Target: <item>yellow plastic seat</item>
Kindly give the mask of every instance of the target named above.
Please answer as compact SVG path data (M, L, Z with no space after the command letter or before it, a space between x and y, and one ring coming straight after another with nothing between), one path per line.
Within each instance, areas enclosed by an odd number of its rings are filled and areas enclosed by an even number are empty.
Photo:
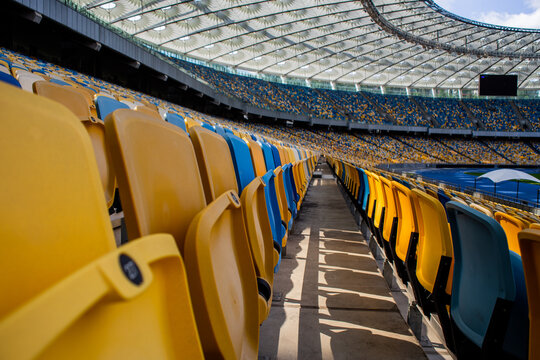
M188 130L193 127L201 126L200 122L197 121L189 117L184 117L185 122L186 126L187 131Z
M282 242L282 247L285 248L287 243L288 233L289 230L288 225L291 218L292 214L288 207L286 191L284 183L283 174L283 170L281 165L274 170L275 178L275 182L276 192L278 197L278 201L280 209L280 213L282 222L286 229L285 236Z
M374 227L377 229L379 229L381 222L383 218L383 210L386 206L382 184L378 175L372 173L373 181L376 191L376 196L375 211L373 219Z
M282 166L291 162L289 160L288 158L288 154L284 151L284 147L280 145L275 146L277 147L280 157L282 164Z
M143 235L166 232L173 235L181 252L183 252L185 236L191 220L207 205L195 154L191 141L185 132L176 126L165 122L158 122L150 116L133 110L121 109L112 113L106 120L106 134L113 161L117 170L117 175L129 240Z
M171 235L161 234L145 237L117 249L110 223L90 139L80 121L62 105L0 83L0 100L2 128L0 135L0 156L5 172L0 181L6 191L0 192L0 281L3 291L0 300L0 359L73 359L77 358L112 359L140 357L153 358L203 358L191 303L183 261ZM27 221L30 210L33 221Z
M249 138L244 140L246 140L250 149L251 156L254 169L256 177L261 177L265 175L267 171L261 146L255 141Z
M540 356L540 344L538 340L540 337L540 229L527 229L522 231L518 234L518 238L526 284L529 310L529 349L528 353L529 359L538 359Z
M226 141L221 135L199 126L188 129L195 152L207 202L210 203L222 194L230 190L238 192L238 186L233 162L229 147Z
M531 223L530 228L531 229L535 229L540 230L540 223Z
M143 105L138 105L140 106L136 106L134 110L137 111L144 113L156 119L156 120L163 121L163 119L157 110L151 108L151 107ZM154 106L153 106L154 108L156 107Z
M390 180L380 175L380 179L382 186L386 199L385 217L383 227L382 235L384 241L389 242L393 225L394 226L398 226L396 221L396 225L394 225L394 219L397 216L396 211L396 207L392 190L392 185ZM394 230L395 232L398 227Z
M411 204L410 195L411 190L396 181L392 181L392 188L394 195L398 217L398 226L396 238L395 252L399 259L405 261L409 244L412 234L418 232L417 228L416 217L414 213L414 209Z
M267 212L267 208L264 189L264 183L260 177L257 177L244 188L241 195L241 201L245 224L254 265L257 278L259 294L258 300L259 306L259 322L262 323L269 315L272 300L274 273L274 250L271 226Z
M518 233L528 227L523 221L513 216L506 213L500 212L495 212L495 217L496 221L500 224L506 234L509 250L516 252L519 256L521 254L518 241Z
M453 260L453 251L450 231L447 220L445 210L441 203L436 198L416 189L411 190L415 213L419 230L419 236L417 248L417 276L420 283L428 292L433 293L437 274L440 265L441 257L446 257ZM451 272L450 271L445 291L449 296L451 293Z
M260 323L266 318L270 309L272 295L274 259L274 245L267 210L264 189L264 184L261 178L257 177L243 189L241 198L242 210L248 237L241 233L242 229L238 229L238 241L248 241L258 282L259 292ZM208 202L213 201L226 192L231 191L236 195L238 190L233 161L226 140L221 136L202 127L193 127L189 131L198 162L202 180Z
M491 210L486 207L475 203L471 203L470 206L472 208L479 211L492 218L494 218L494 216Z
M416 299L426 315L436 311L439 318L447 346L451 349L455 347L451 324L448 312L452 287L453 263L453 249L450 231L445 210L438 199L420 190L414 189L410 192L410 197L418 227L418 239L415 245L415 238L411 238L406 265Z
M103 189L108 207L112 205L114 201L114 195L116 187L116 179L108 152L106 143L104 123L98 119L92 117L88 103L83 94L77 89L44 81L38 81L33 84L34 93L48 98L60 103L65 106L75 114L85 127L91 139L100 174Z
M258 353L259 325L257 283L248 243L245 237L245 230L240 202L234 191L228 191L220 196L197 215L191 224L186 238L184 256L192 298L197 300L193 304L200 336L206 358L243 359L255 359Z

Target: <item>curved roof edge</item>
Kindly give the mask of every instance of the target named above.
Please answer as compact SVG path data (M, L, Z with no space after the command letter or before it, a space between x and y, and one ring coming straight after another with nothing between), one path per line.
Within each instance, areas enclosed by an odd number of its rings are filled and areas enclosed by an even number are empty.
M506 31L510 31L530 33L540 33L540 29L513 27L491 24L469 19L453 13L447 10L436 4L434 0L423 0L430 8L439 13L450 18L477 26L493 29Z
M421 36L417 36L396 27L379 12L372 0L361 0L365 9L375 23L376 23L385 31L403 40L433 49L442 50L451 53L455 53L463 55L472 55L480 57L491 56L489 57L516 59L540 59L540 53L528 52L530 53L516 53L512 51L490 50L485 50L471 49L464 46L457 46L432 40L426 39ZM430 0L423 0L428 6L432 6L427 1L445 11L444 16L448 16L449 12L441 8ZM511 28L502 27L503 29L512 31ZM460 18L456 21L463 21ZM488 23L482 26L489 26ZM458 15L451 14L455 17Z

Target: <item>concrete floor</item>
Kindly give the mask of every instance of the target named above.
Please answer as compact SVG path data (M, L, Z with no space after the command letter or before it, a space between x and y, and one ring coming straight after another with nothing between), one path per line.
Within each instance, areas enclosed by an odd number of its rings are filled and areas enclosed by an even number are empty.
M426 359L424 352L400 314L392 296L347 206L327 165L319 163L318 170L323 172L322 178L314 178L288 240L286 257L282 260L281 267L274 281L274 299L269 317L261 327L259 350L259 359Z

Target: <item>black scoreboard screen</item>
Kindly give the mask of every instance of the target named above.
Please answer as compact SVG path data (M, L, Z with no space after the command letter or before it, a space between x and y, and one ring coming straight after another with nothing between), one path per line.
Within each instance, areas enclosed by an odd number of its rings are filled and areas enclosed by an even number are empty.
M481 74L479 77L479 96L517 96L518 79L517 75L495 75Z

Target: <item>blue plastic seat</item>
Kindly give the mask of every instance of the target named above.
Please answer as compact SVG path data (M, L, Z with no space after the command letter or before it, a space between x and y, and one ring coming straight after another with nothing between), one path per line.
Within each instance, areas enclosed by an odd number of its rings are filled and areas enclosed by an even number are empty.
M215 130L213 126L205 122L202 122L201 126L204 128L205 128L213 132L215 132Z
M98 118L104 121L108 115L118 109L129 109L129 106L121 102L105 96L98 96L95 100L96 107Z
M296 191L294 187L291 182L290 177L291 170L292 164L287 164L282 167L283 171L283 175L284 183L286 191L287 199L289 206L289 210L291 210L292 217L291 218L290 223L288 228L290 229L292 224L292 220L297 217L297 208L296 203L297 201L295 195Z
M183 117L177 114L168 112L165 117L165 120L170 123L179 127L187 133L187 129Z
M363 196L359 197L359 202L364 213L366 212L370 193L369 185L366 173L363 169L357 168L362 186L362 195Z
M53 83L64 86L70 86L72 85L64 81L57 79L52 78L51 80L50 78L50 82Z
M224 128L225 133L231 134L234 135L234 132L231 130L227 128Z
M249 146L247 144L243 139L231 134L224 134L223 136L226 140L229 146L233 160L235 170L240 194L247 185L255 178L255 174L251 158Z
M271 171L275 170L274 158L273 155L272 150L269 144L264 142L260 143L262 149L266 167L267 171Z
M274 163L275 167L278 167L282 165L281 159L280 158L279 151L275 145L271 144L270 145L272 151Z
M463 353L467 343L472 342L487 357L498 358L512 356L521 359L527 359L529 321L525 281L521 259L516 253L509 251L504 230L495 220L480 212L455 201L449 201L446 206L451 229L455 262L454 267L451 306L451 317L461 336L456 336L456 347L458 357L469 358L474 355Z
M215 128L215 132L224 137L225 137L226 134L227 136L227 133L221 125L217 124L213 127Z
M282 224L281 215L276 193L274 179L275 175L273 171L269 171L261 178L265 184L265 192L266 204L274 241L276 248L280 254L279 259L274 271L277 272L279 269L281 258L282 241L286 234L286 228L284 224Z
M17 87L21 88L21 86L19 82L12 76L3 72L0 72L0 81L4 82Z
M287 177L290 184L290 187L294 201L297 202L300 200L300 195L298 194L296 185L293 172L293 166L292 164L288 164L285 173Z
M450 199L440 188L437 193L438 198L442 205L445 206L448 201L450 201Z

